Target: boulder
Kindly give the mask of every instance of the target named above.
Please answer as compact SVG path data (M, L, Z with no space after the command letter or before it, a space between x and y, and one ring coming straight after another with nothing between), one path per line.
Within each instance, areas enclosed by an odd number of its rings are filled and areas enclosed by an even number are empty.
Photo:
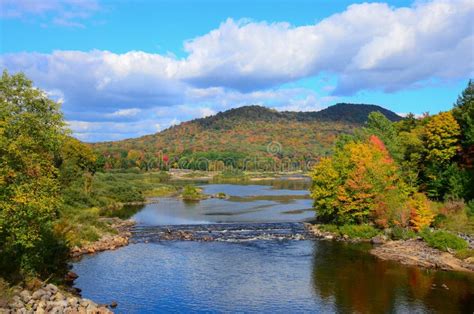
M32 294L32 299L37 300L43 299L41 298L47 293L44 290L40 289L36 291Z
M58 288L54 285L53 284L50 284L46 285L44 289L51 292L53 294L57 293L58 292Z
M31 293L27 290L23 290L19 295L22 300L24 303L28 303L31 299Z
M386 236L382 235L378 235L376 236L371 239L371 243L374 244L382 244L386 243L387 239Z

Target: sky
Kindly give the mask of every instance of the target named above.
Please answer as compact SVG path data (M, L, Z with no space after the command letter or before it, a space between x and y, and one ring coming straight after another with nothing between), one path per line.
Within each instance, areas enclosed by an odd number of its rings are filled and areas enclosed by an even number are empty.
M116 140L154 133L181 122L246 105L262 105L279 110L316 111L340 102L377 104L401 114L430 112L435 113L449 109L474 75L474 0L447 0L364 2L337 0L167 0L0 0L0 69L13 73L23 72L53 99L62 103L62 110L75 137L88 142Z

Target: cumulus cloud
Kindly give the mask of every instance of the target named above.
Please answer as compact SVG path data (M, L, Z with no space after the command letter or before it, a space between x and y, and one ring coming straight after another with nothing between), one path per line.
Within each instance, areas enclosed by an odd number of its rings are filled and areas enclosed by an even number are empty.
M326 106L338 96L349 95L365 90L376 90L390 92L408 88L417 88L434 81L452 81L471 76L474 72L474 32L472 24L474 5L472 0L416 1L411 7L394 8L384 3L367 3L351 5L345 11L328 17L314 24L296 27L286 23L274 23L227 20L213 31L183 43L187 54L185 58L135 51L120 54L97 50L87 52L75 51L55 51L49 54L31 53L4 54L0 58L0 66L14 72L23 70L40 87L54 94L64 102L63 108L68 118L75 120L73 129L89 134L96 132L103 138L107 133L104 129L121 130L122 126L113 122L134 125L146 121L153 133L157 123L161 129L169 126L172 120L179 121L205 116L228 108L251 104L262 104L281 110L316 110ZM308 88L288 88L281 85L323 74L335 77L335 82L321 88L331 96L319 96L317 92ZM45 1L45 7L24 5L24 12L47 12L54 1ZM111 139L130 134L115 132ZM84 121L88 129L84 131L78 121Z
M286 23L239 23L229 19L217 29L186 43L185 48L188 53L186 73L182 76L190 82L199 86L225 86L245 91L268 87L325 72L334 73L340 77L334 94L351 94L363 89L374 89L393 91L422 82L429 78L450 79L469 76L474 70L473 57L474 35L472 23L474 12L474 2L470 0L437 0L429 2L418 2L409 8L394 8L382 3L363 3L349 6L346 11L329 17L314 25L294 27Z

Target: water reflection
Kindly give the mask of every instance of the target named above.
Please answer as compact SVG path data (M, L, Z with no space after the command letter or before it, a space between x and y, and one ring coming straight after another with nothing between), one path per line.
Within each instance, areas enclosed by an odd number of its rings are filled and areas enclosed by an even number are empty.
M312 271L313 288L316 294L324 300L334 300L334 304L338 312L378 313L391 312L415 312L470 313L474 310L474 277L468 274L428 270L415 267L405 267L392 262L381 261L366 252L368 248L361 245L327 242L315 242ZM449 290L442 287L443 283Z
M274 186L252 184L248 185L226 184L214 184L202 185L203 192L210 195L222 192L230 196L230 199L208 199L197 202L185 202L178 198L159 198L156 203L146 205L140 212L133 216L138 225L161 225L184 224L219 223L258 222L293 222L313 219L312 201L307 190L301 189L304 183L298 182L289 185L273 180ZM284 185L288 189L283 189Z
M177 242L135 244L119 249L84 258L73 266L79 277L76 284L83 290L83 296L101 303L109 303L113 300L118 300L118 313L197 312L219 313L226 312L292 313L312 312L323 313L333 312L348 313L425 313L429 312L450 313L471 313L474 309L473 299L474 277L461 273L429 271L421 269L404 267L398 264L383 262L371 256L359 245L314 241L255 241L240 243L214 242ZM445 283L449 290L440 287ZM438 285L432 290L432 284Z

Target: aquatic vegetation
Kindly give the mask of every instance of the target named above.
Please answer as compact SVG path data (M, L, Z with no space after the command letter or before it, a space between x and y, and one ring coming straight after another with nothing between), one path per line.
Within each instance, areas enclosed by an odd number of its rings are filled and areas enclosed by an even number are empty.
M206 198L206 195L203 194L201 189L195 186L191 185L185 185L181 193L181 196L183 200L188 201L198 201Z

